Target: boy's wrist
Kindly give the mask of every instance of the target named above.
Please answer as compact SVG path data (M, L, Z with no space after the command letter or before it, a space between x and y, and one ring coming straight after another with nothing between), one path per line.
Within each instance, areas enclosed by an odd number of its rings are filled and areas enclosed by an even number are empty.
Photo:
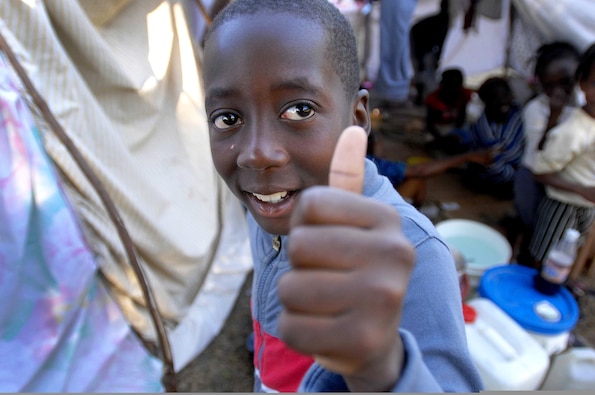
M351 392L384 392L391 391L396 385L401 375L405 359L404 347L400 336L397 336L395 342L388 353L384 355L384 357L372 362L369 366L355 375L343 378Z

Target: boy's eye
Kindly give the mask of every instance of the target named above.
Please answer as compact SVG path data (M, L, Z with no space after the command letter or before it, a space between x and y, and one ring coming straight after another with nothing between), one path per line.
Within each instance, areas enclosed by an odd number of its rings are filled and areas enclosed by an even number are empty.
M287 109L281 116L281 118L292 120L300 120L307 119L313 116L315 112L312 107L308 104L304 103L300 103L292 106Z
M213 124L219 129L227 129L238 125L243 123L240 117L233 113L225 113L216 116L213 121Z

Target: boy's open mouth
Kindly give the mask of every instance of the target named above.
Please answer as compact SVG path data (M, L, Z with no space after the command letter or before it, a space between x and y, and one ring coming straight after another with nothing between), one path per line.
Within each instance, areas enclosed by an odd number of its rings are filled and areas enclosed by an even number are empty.
M260 194L252 192L248 192L249 202L253 214L265 218L277 218L288 217L296 203L296 199L300 192L296 190L288 190L267 194Z
M252 193L253 196L260 201L273 204L281 202L283 200L289 195L293 194L293 192L289 191L281 191L283 192L278 192L271 194L265 195L254 193Z

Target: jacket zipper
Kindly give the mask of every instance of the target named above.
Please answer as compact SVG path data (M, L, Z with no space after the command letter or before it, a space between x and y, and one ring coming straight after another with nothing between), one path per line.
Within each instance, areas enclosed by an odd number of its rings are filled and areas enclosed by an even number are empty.
M258 300L256 317L260 327L260 336L263 341L262 341L258 350L256 350L258 357L259 366L262 367L262 353L264 345L264 336L265 332L264 327L264 316L266 295L265 293L266 285L271 275L275 268L274 261L279 255L281 247L281 236L274 236L272 240L272 247L275 253L266 264L266 265L258 281L257 294L257 300Z

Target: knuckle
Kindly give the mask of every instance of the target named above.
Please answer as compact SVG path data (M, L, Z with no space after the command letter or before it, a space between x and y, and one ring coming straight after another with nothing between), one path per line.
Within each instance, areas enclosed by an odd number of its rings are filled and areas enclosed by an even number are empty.
M319 209L320 203L324 198L325 193L323 188L319 186L315 186L307 189L303 191L300 197L299 202L300 209L302 213L306 215L314 213Z
M394 278L385 276L374 284L373 303L376 307L376 310L383 312L392 311L397 311L405 295L405 288L402 284L399 278Z
M277 288L277 293L281 304L287 308L291 305L294 297L296 293L293 278L292 272L288 272L280 277L278 281Z
M287 245L288 253L293 254L299 251L307 246L311 234L311 230L306 225L302 226L297 226L291 229L289 236L289 241Z
M291 320L285 311L282 311L279 317L278 328L280 339L289 346L294 348L298 346L298 342L296 336L296 332L293 325L291 324Z

